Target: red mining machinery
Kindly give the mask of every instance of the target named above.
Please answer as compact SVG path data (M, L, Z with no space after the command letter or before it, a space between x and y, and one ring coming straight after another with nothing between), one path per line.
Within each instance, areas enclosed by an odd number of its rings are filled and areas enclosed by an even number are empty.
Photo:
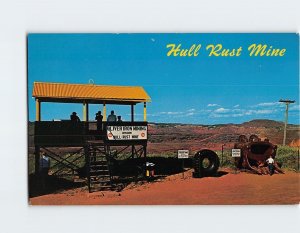
M239 135L238 142L234 145L234 149L240 149L241 155L240 157L235 158L235 164L238 169L245 169L250 170L255 173L262 175L271 174L266 161L271 155L274 160L275 158L277 149L277 145L271 144L267 138L263 141L256 135L252 135L248 138L244 135ZM274 168L274 173L284 173L281 169L281 164L277 163L275 159Z

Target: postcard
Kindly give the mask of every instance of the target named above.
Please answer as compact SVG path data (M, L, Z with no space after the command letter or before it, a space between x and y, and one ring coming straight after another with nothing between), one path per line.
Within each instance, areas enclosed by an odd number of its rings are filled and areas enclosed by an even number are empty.
M295 33L135 33L129 34L83 33L29 33L27 37L28 123L28 195L30 205L201 205L298 204L300 200L299 173L300 125L299 84L299 35Z

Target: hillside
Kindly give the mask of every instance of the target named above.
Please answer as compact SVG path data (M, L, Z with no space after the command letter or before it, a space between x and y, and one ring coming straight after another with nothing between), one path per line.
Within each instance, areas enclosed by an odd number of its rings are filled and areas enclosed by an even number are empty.
M236 141L239 135L243 134L249 137L251 134L255 134L262 138L268 138L273 144L282 144L284 123L270 120L254 120L240 124L205 125L191 125L157 124L151 124L149 128L149 151L155 153L176 151L178 149L187 149L194 151L204 148L209 148L217 150L220 150L223 143L225 148L231 148ZM289 124L287 134L287 142L288 144L299 138L299 126Z
M272 143L277 144L281 144L283 139L283 133L284 123L270 120L253 120L240 124L203 125L175 124L163 124L149 123L149 135L148 152L154 154L164 153L169 154L173 154L179 149L188 149L191 151L196 151L202 148L209 148L217 150L221 150L222 144L225 144L225 148L230 148L236 141L239 135L244 134L249 137L252 134L256 134L262 138L269 138ZM289 144L299 139L300 132L299 131L299 126L295 125L289 125L287 133L287 143ZM29 147L33 146L34 123L29 122L28 128L29 138Z

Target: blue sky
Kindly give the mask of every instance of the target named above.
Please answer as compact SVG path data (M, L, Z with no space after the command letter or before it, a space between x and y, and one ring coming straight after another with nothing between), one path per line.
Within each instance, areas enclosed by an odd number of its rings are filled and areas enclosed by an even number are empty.
M76 83L88 83L90 78L98 85L110 85L143 86L153 101L148 106L148 121L154 122L206 124L233 123L240 123L255 119L267 119L283 121L285 107L277 102L281 98L296 100L296 104L290 105L289 118L290 123L299 124L299 37L295 34L28 34L28 82L29 120L34 122L35 114L35 107L32 95L33 81ZM82 119L82 106L77 104L42 103L42 120L63 119L68 119L71 112L76 111ZM253 43L260 44L266 44L275 48L285 48L287 53L282 57L250 57L246 48ZM168 57L166 45L171 43L181 44L183 48L188 48L194 44L202 44L198 57ZM209 57L205 47L209 44L220 44L229 49L243 47L241 57ZM125 120L130 120L130 107L109 105L107 111L113 110ZM136 106L136 120L142 120L142 103ZM90 110L90 119L94 117L95 112L103 107L99 105L91 105Z

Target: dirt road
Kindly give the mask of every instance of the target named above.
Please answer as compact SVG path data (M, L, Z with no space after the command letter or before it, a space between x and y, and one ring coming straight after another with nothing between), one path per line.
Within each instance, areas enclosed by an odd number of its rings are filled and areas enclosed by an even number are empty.
M284 174L269 176L262 176L245 173L241 173L235 174L231 171L226 171L229 173L219 177L211 177L196 179L191 177L191 171L187 171L183 180L181 174L170 176L162 180L139 186L131 186L126 188L120 193L111 191L97 192L89 194L86 189L75 189L56 194L47 195L31 198L29 202L33 205L106 205L110 204L119 205L176 205L180 204L184 205L205 204L299 204L300 200L300 173L288 172Z

